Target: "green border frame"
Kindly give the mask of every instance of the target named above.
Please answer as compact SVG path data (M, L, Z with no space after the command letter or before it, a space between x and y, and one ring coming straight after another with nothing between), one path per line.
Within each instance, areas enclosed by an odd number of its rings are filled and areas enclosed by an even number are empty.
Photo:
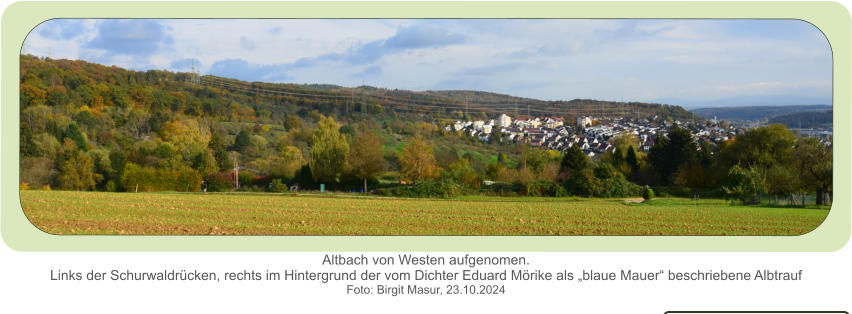
M852 121L850 95L852 62L850 15L845 6L832 2L432 2L105 2L18 2L8 7L2 16L2 91L0 118L2 122L2 142L0 190L0 232L5 243L12 249L24 251L537 251L541 252L668 251L833 251L844 247L850 236L850 176L850 124L841 122ZM698 19L723 18L799 19L813 24L825 34L832 48L834 64L833 91L835 121L834 130L834 205L823 224L808 234L796 236L499 236L230 236L56 236L39 231L26 218L20 205L18 181L19 173L19 62L20 48L29 31L42 22L53 18L687 18Z

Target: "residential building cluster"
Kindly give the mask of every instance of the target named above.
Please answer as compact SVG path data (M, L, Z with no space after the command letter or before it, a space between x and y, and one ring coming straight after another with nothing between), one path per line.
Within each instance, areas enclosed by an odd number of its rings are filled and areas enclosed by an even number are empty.
M734 137L745 129L728 126L715 119L700 123L673 121L656 116L650 118L630 119L619 117L598 117L582 116L576 119L576 123L566 123L562 117L529 117L521 116L513 118L502 113L498 118L487 121L458 121L445 127L445 131L456 132L487 142L496 141L510 141L516 143L528 143L534 147L556 150L563 152L575 145L579 145L584 152L591 157L615 150L615 140L620 136L633 133L639 140L638 151L649 152L658 136L664 135L671 126L675 124L688 129L692 132L697 144L703 142L715 146Z

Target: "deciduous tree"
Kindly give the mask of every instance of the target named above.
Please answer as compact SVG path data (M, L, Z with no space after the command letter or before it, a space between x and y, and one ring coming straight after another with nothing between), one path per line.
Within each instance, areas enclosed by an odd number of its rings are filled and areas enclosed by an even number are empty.
M436 178L440 175L440 168L438 167L433 154L433 148L426 141L418 137L411 140L403 149L402 154L399 159L399 163L401 167L401 175L404 180L415 182L419 182L431 179Z
M312 146L310 150L311 161L310 166L314 180L321 182L336 182L345 169L347 164L347 156L349 152L349 146L344 135L340 134L338 123L331 117L321 116L318 127L312 139Z
M382 145L377 136L371 132L367 131L362 131L355 136L349 151L349 162L352 175L357 178L363 180L365 193L367 190L367 181L375 179L378 174L385 170L387 166L382 153Z
M832 182L832 152L830 148L824 145L818 140L814 138L800 138L797 142L794 152L795 160L795 167L799 170L797 174L802 181L803 185L812 190L816 191L817 197L816 204L821 205L826 204L825 195L831 190Z
M72 190L90 190L94 188L95 184L103 178L100 174L95 173L94 164L93 160L83 153L79 151L71 139L65 139L63 146L63 156L67 156L60 162L60 173L56 180L61 189Z
M728 174L728 184L723 187L727 194L738 199L744 204L754 204L759 201L758 194L766 191L765 180L761 173L754 167L743 168L738 165L734 165L730 170Z

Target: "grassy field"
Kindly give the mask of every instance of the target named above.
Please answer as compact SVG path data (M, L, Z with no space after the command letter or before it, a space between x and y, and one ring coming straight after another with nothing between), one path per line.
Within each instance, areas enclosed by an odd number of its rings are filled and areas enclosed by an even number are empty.
M21 201L26 215L37 228L52 234L267 235L798 235L811 231L823 221L828 213L827 209L781 208L730 206L722 200L655 199L644 203L628 203L618 199L491 198L487 197L470 197L451 200L419 199L403 199L338 195L155 193L118 193L51 191L21 191Z

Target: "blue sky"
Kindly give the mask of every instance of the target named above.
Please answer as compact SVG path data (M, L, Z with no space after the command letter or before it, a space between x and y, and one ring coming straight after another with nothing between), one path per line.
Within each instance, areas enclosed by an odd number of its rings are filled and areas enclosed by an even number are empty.
M59 58L78 59L139 70L158 69L187 72L193 64L203 73L254 81L337 84L344 86L370 85L379 87L418 90L474 89L548 100L590 99L661 102L692 107L727 105L831 104L832 63L830 46L820 31L808 23L795 20L600 20L505 19L491 20L322 20L185 19L179 20L76 20L58 19L42 23L31 32L24 44L23 53Z

